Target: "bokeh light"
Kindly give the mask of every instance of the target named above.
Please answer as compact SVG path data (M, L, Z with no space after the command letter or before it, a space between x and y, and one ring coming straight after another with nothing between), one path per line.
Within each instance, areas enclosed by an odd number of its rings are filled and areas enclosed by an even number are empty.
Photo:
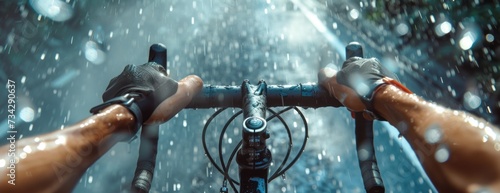
M25 107L23 108L22 108L19 114L20 117L23 121L28 122L32 122L34 120L35 116L35 111L30 107Z
M57 0L29 0L30 4L34 10L40 14L49 18L53 20L54 21L61 22L65 21L69 19L73 16L73 9L70 5L63 1Z
M85 43L84 51L85 57L86 59L94 64L102 64L106 59L106 53L105 53L100 49L98 44L93 41L89 41Z
M451 32L452 28L452 25L447 21L445 21L441 23L437 25L436 24L435 31L436 35L439 36L443 36Z

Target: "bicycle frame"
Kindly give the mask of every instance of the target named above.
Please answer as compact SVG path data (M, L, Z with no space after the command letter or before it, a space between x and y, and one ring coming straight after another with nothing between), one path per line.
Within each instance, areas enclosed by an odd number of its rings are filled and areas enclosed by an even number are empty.
M290 85L267 85L262 79L257 85L253 85L246 79L241 86L217 86L206 85L198 95L194 96L190 104L185 107L194 109L203 108L241 108L243 112L242 133L242 144L236 155L236 161L239 167L240 193L267 193L269 168L272 160L272 155L266 145L266 140L270 137L267 129L266 114L267 108L274 107L297 106L308 108L331 107L339 107L343 105L322 88L313 83ZM358 158L360 150L367 151L372 155L359 161L363 179L366 191L371 193L384 192L385 190L378 168L373 147L373 138L372 121L365 121L360 114L356 114L356 135ZM138 192L148 192L153 176L156 148L152 148L153 153L140 151L140 155L150 155L149 163L154 163L146 168L150 175L140 175L139 163L133 185ZM360 45L351 43L346 48L347 58L355 56L362 56L362 50ZM157 140L157 137L146 136L141 138L147 139L144 145L149 147L157 141L147 143L148 139ZM147 189L142 188L141 183L148 185ZM148 156L140 156L139 161ZM141 139L141 150L143 145ZM139 184L135 179L139 179Z

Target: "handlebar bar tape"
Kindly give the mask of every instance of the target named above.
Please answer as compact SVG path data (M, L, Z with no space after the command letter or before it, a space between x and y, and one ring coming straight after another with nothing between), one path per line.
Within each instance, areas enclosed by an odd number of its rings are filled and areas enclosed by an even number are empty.
M356 145L359 163L360 168L365 188L367 193L384 193L385 189L379 170L375 154L373 143L373 121L368 121L363 118L363 113L355 113L355 125Z
M132 188L137 192L141 193L145 193L149 192L153 180L153 176L155 168L157 149L158 138L159 126L143 126L141 134L139 156L137 163L135 174L133 181Z
M373 121L371 121L364 119L362 111L358 113L355 113L355 124L356 144L359 164L366 192L369 193L381 193L385 192L385 190L378 166L375 154L373 142ZM357 56L358 57L363 57L363 51L362 47L359 43L355 42L350 42L346 47L346 59Z

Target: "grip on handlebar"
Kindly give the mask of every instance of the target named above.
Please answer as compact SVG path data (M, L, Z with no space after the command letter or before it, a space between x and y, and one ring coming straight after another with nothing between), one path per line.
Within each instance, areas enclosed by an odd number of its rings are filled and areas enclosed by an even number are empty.
M375 154L373 142L373 121L365 120L362 113L355 113L355 123L356 143L359 163L365 188L368 193L383 193L385 190L376 159ZM363 57L363 50L361 45L357 42L350 42L346 47L346 59L353 57Z

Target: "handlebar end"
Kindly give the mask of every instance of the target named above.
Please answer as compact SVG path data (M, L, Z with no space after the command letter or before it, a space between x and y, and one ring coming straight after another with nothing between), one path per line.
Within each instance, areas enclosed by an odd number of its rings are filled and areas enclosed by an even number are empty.
M363 57L363 50L362 45L358 42L350 42L346 47L346 54L347 58L350 58L355 56L359 57Z
M162 66L166 69L167 59L167 50L166 46L160 43L157 43L150 46L148 63L149 62L154 62L161 65Z

